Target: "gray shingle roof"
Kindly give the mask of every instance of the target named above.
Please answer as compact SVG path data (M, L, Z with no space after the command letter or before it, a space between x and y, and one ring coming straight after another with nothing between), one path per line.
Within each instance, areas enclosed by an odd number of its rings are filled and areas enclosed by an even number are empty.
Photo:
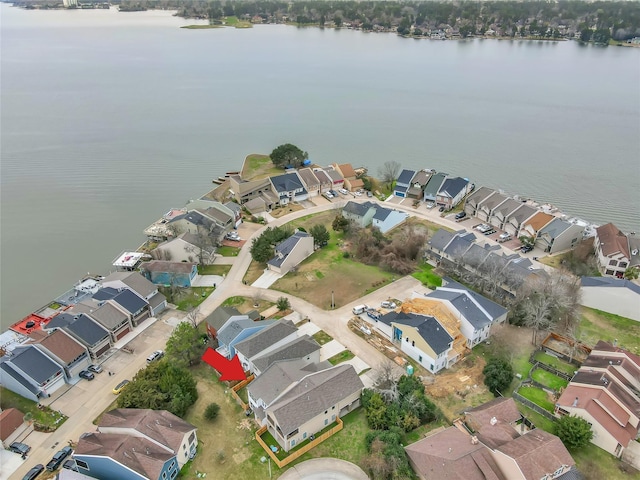
M416 173L415 171L407 169L403 169L398 178L397 181L398 184L408 185L410 184L412 179Z
M453 339L446 330L434 317L415 314L413 313L406 313L404 318L399 316L392 322L414 327L420 335L434 351L438 355L445 352L448 348Z
M272 364L277 361L303 358L321 349L321 347L315 340L308 335L304 335L273 351L255 358L253 362L256 368L263 372Z
M513 199L509 199L503 203L497 208L496 207L495 212L500 213L503 218L506 217L517 209L522 206L521 202Z
M237 308L220 306L213 311L205 320L207 323L209 325L217 331L221 329L224 324L232 317L241 315Z
M147 306L148 302L129 290L123 290L120 294L113 298L113 301L117 303L121 306L127 311L133 314L136 313Z
M93 300L99 301L111 299L119 293L117 289L109 287L103 287L95 293L92 297Z
M463 254L463 262L468 265L472 267L477 269L482 264L492 251L500 250L500 246L493 246L493 247L488 244L481 246L477 244L472 244L467 251Z
M401 192L407 192L409 188L410 187L399 185L397 185L394 187L394 191Z
M267 264L279 267L285 261L287 257L295 247L301 239L306 237L310 237L310 235L304 232L298 231L275 247L276 256L268 261Z
M440 229L435 232L431 238L427 243L434 249L441 251L443 251L447 245L453 238L456 233L450 232L444 229Z
M451 242L447 246L444 251L448 255L455 260L461 260L464 254L471 246L475 240L475 236L472 234L468 235L455 235Z
M300 179L296 173L288 173L281 175L270 177L272 183L277 192L281 193L293 191L304 187Z
M235 349L247 358L251 358L260 353L270 346L282 340L288 336L298 331L291 321L287 320L279 320L274 323L236 344Z
M250 328L259 327L263 328L275 322L275 320L254 321L248 318L243 319L237 319L229 321L222 327L218 333L218 341L221 346L223 345L227 346L244 330Z
M640 294L640 286L628 280L615 278L611 277L581 277L581 285L584 287L597 287L620 288L627 288L633 291L638 294Z
M466 188L470 181L460 177L454 177L445 179L440 188L438 194L442 195L445 194L450 197L454 198L462 191Z
M377 208L374 204L370 202L356 203L358 202L348 201L343 208L343 211L348 213L362 217L367 214L368 211L372 208Z
M446 284L442 289L459 291L465 293L472 298L494 319L498 318L508 311L505 308L472 290L459 283L454 281L447 277L444 278ZM441 290L439 287L436 291Z
M320 182L314 173L310 168L303 168L298 171L299 176L300 176L305 184L309 187L315 186L316 187L320 185Z
M127 319L127 316L115 306L109 303L106 303L89 314L96 321L109 330L113 329Z
M279 361L274 363L265 370L252 382L247 387L249 393L253 399L260 399L268 406L292 384L310 373L320 371L331 367L331 364L327 362L321 362L318 364L310 364L302 359L294 359Z
M137 272L125 272L121 280L126 285L137 294L142 297L146 298L154 292L158 290L158 287L148 280L143 276ZM107 281L111 275L109 275L103 282Z
M340 174L340 173L333 169L326 169L325 172L331 180L332 183L340 183L344 181L343 177Z
M430 178L427 184L424 189L425 196L435 197L446 177L445 173L436 173Z
M376 206L376 211L373 218L376 220L380 221L384 221L392 212L392 210L382 207L378 206L377 208Z
M0 368L7 374L33 394L37 395L40 391L37 386L27 380L11 366L11 364L4 361L0 363Z
M480 329L491 323L508 311L507 310L482 296L461 286L454 281L444 287L438 287L435 291L430 293L426 298L431 298L445 300L449 301L453 306L459 312L472 324L475 329Z
M483 186L476 190L471 194L467 198L466 203L468 204L477 206L481 202L487 198L487 197L495 192L495 190Z
M285 436L292 432L299 427L347 397L361 390L365 387L352 366L343 364L307 376L302 379L293 387L280 397L275 404L267 408L267 413L273 416Z
M514 211L509 216L510 219L514 219L518 223L522 223L537 212L537 210L527 205L522 204L521 206Z
M58 372L62 370L62 367L56 363L34 346L17 347L13 350L13 354L9 360L11 364L23 371L39 384L41 384Z
M541 235L547 233L551 238L555 238L568 229L573 225L568 222L557 218L539 230L538 234Z
M64 328L86 344L90 346L94 345L105 338L109 336L109 334L107 330L85 314L81 314L76 318Z
M192 211L187 213L173 218L169 223L173 223L184 219L185 220L197 226L202 226L208 229L213 225L213 222L208 218L196 211Z

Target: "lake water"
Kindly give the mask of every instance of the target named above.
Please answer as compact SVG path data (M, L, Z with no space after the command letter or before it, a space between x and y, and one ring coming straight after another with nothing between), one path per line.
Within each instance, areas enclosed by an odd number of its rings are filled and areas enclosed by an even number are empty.
M368 166L374 175L386 160L396 160L408 168L434 168L470 178L475 182L554 204L568 213L599 223L612 221L625 231L640 230L640 49L584 46L571 42L556 43L480 40L453 42L403 39L393 35L267 25L249 29L184 30L178 26L195 22L172 17L170 12L119 13L115 11L25 11L2 4L1 99L1 321L4 328L65 290L86 272L106 273L112 260L123 250L136 248L144 239L141 230L171 207L179 207L212 188L211 179L238 167L248 152L266 153L285 141L302 146L316 163L346 162Z

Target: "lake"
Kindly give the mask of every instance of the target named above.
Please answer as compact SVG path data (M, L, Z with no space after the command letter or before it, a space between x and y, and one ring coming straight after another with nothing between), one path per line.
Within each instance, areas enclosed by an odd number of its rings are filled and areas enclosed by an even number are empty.
M268 153L280 143L291 142L309 152L312 161L324 165L334 162L368 166L374 176L385 161L394 160L409 168L435 168L486 185L553 204L570 214L601 224L611 221L626 231L640 231L640 49L585 46L572 42L542 42L486 40L442 41L404 39L392 34L268 25L247 29L185 30L178 26L195 23L162 11L120 13L115 10L27 11L2 4L0 191L1 198L0 301L2 327L6 327L67 289L85 273L107 273L114 257L143 243L142 230L172 207L178 207L212 189L211 178L239 168L246 153Z

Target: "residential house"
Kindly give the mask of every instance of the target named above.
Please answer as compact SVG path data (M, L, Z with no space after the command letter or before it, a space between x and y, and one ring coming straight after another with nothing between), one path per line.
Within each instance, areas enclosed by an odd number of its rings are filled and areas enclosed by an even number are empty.
M508 233L509 233L515 238L519 238L524 224L536 214L537 210L529 205L521 204L520 207L508 214L502 228Z
M62 329L57 329L48 334L39 330L32 333L29 343L34 345L50 358L63 367L65 376L67 380L78 377L80 371L85 370L91 363L91 358L88 349L78 341L72 337Z
M606 275L622 277L626 269L630 266L631 256L628 237L613 224L610 223L596 228L596 236L594 242L596 257L600 271Z
M195 456L198 443L196 427L173 414L165 410L140 409L132 408L118 408L107 412L101 417L98 427L98 432L106 434L126 434L147 439L166 448L174 454L178 463L178 471L187 461Z
M128 316L133 327L137 327L140 323L150 317L150 307L149 303L146 299L142 298L129 289L124 289L111 299L109 302L116 306Z
M298 170L298 174L303 183L303 184L309 195L309 197L313 197L320 194L320 181L314 173L312 169L307 167L302 169Z
M234 228L238 228L242 223L242 210L241 206L234 202L230 201L224 204L224 206L232 212L234 216Z
M617 278L607 277L581 277L581 304L587 307L596 309L632 319L640 322L640 286L632 281Z
M374 326L389 338L404 352L432 373L436 373L442 369L447 368L458 359L450 359L449 354L452 350L454 339L440 323L434 317L412 313L398 312L393 311L381 316Z
M160 244L153 251L154 258L158 260L170 260L178 262L200 262L200 257L202 257L202 263L206 265L214 263L216 248L212 241L203 241L203 237L185 232Z
M143 299L149 302L150 315L154 317L167 307L166 298L159 292L158 287L148 280L138 272L117 272L110 274L99 282L101 287L109 287L118 289L127 288Z
M458 420L454 426L447 428L405 447L410 464L421 480L436 478L463 478L471 480L558 480L582 478L575 469L575 463L558 437L538 429L530 430L526 425L512 398L499 398L465 412L464 421Z
M278 197L274 193L272 189L272 185L269 178L249 181L244 180L238 175L231 175L229 178L230 193L234 196L236 202L242 206L253 200L260 199L265 206L266 210L270 210L276 206L278 202Z
M468 196L465 201L464 210L468 216L472 216L477 217L480 204L490 196L494 194L495 190L483 186L477 189Z
M314 168L313 171L320 184L319 189L320 194L327 192L333 188L333 181L331 177L321 168Z
M192 282L198 274L196 263L182 262L177 262L158 260L154 260L141 265L141 272L148 280L157 285L170 285L188 288L192 286Z
M10 355L0 356L0 383L6 388L24 397L37 402L40 397L48 397L65 384L64 370L62 366L49 357L34 345L23 345L14 348Z
M459 177L451 177L445 179L439 189L436 196L436 204L445 207L445 210L450 210L460 203L462 201L469 191L470 186L470 182L466 179Z
M321 346L311 337L305 334L276 349L269 352L260 354L251 360L256 376L260 375L276 362L290 360L301 360L304 365L306 365L320 362L320 354Z
M430 170L419 170L413 177L411 181L411 185L407 191L407 197L419 200L423 200L423 189L427 184L431 176L434 172Z
M463 243L450 250L461 256L470 246L476 239L474 234L465 230L461 230L453 232L443 229L438 229L427 242L427 249L424 255L438 262L445 258L453 261L453 258L448 256L449 254L445 253L445 249L451 245L452 241L462 241Z
M476 215L480 220L485 222L489 222L493 214L494 210L498 208L502 204L511 199L505 195L496 192L493 193L479 203L479 207L477 211Z
M364 386L352 365L342 364L317 372L311 373L302 378L275 399L265 410L266 424L269 431L284 450L288 451L311 436L317 433L354 409L360 404L360 395Z
M7 409L0 411L0 443L3 448L7 448L22 434L28 429L28 425L24 420L25 414L15 408L7 408Z
M640 237L635 234L637 233L633 232L628 235L629 248L631 256L629 266L633 268L640 269Z
M544 212L538 212L524 222L520 232L520 236L525 236L533 238L534 240L537 238L539 231L556 218L552 215Z
M331 367L332 365L326 361L318 363L310 363L302 359L294 359L290 360L283 360L275 362L257 377L247 386L247 390L249 405L254 414L256 421L263 425L266 423L265 414L265 409L275 402L275 400L293 384L311 373L320 371Z
M429 179L427 183L424 188L423 195L423 200L426 202L436 202L437 196L447 176L448 175L444 173L439 172L433 174Z
M308 193L303 184L300 178L296 172L293 172L271 177L270 178L273 188L279 199L279 204L282 206L286 205L290 202L300 202L306 200L308 197Z
M460 329L466 340L466 345L470 349L479 343L488 339L491 334L491 325L504 323L508 311L498 304L454 281L446 278L447 282L445 286L440 287L426 296L427 299L434 300L447 305L460 321Z
M96 432L82 434L74 451L74 458L79 473L89 475L94 478L126 480L164 480L177 478L179 471L176 454L166 447L146 438L124 433L118 434L111 434Z
M87 312L83 309L74 307L70 314L81 312L89 316L107 330L110 334L112 343L116 342L130 332L133 328L130 320L130 316L125 313L121 308L108 301L95 309L89 308ZM141 302L143 301L130 291L124 290Z
M193 234L198 234L208 236L212 235L217 236L221 230L216 231L219 227L212 219L197 210L192 210L172 219L167 226L172 232L172 236L176 236L181 233L187 232Z
M240 319L237 320L232 318L219 330L217 338L219 347L215 350L226 358L231 359L236 355L235 345L245 339L274 323L276 320L266 320L254 321L248 318Z
M489 219L489 223L496 228L501 230L505 230L506 225L511 214L521 207L522 203L514 199L509 198L493 210Z
M296 231L294 234L279 244L275 248L275 256L267 262L267 268L281 274L286 274L293 268L297 267L300 263L314 252L314 240L312 236L304 232Z
M332 185L331 189L338 189L344 187L344 179L338 171L332 167L328 167L323 170L331 180Z
M235 228L235 213L220 203L218 202L207 202L214 204L205 209L197 209L193 210L211 220L215 225L219 227L218 234L221 235Z
M334 163L332 166L337 170L344 179L344 187L348 190L353 192L364 188L364 184L361 178L357 178L356 173L350 163L344 164L338 164Z
M386 208L378 205L372 220L372 225L377 228L383 233L385 233L394 228L405 221L410 216L406 213Z
M640 357L628 351L603 341L599 341L589 355L556 402L556 415L577 415L590 423L594 435L591 442L606 451L620 458L624 450L637 438L640 431Z
M546 253L555 253L574 248L582 241L583 233L585 229L583 225L574 224L556 217L555 219L538 231L538 235L535 242L536 246L542 249Z
M178 209L174 208L165 213L161 218L143 230L143 232L149 240L159 242L167 240L167 238L173 236L174 233L171 229L167 228L168 223L173 219L186 213L187 209L186 208Z
M61 328L86 347L93 359L97 359L109 351L112 346L110 332L86 314L82 313L76 315L72 315L68 313L61 313L52 319L44 328L45 331L50 331L57 328Z
M239 359L244 370L255 374L255 368L252 361L255 358L268 353L288 343L297 338L297 329L291 321L287 320L277 320L276 322L259 331L242 341L236 343L235 348Z
M377 208L377 205L371 202L358 203L353 201L348 201L343 208L342 213L343 217L353 222L361 228L365 228L371 224Z
M219 306L205 319L208 336L214 339L217 338L218 332L228 321L232 320L248 319L254 321L260 319L260 315L255 309L246 314L241 314L237 309L230 307Z
M408 191L412 185L411 181L416 173L415 171L407 169L403 169L400 174L396 182L393 192L394 196L403 197L407 197Z

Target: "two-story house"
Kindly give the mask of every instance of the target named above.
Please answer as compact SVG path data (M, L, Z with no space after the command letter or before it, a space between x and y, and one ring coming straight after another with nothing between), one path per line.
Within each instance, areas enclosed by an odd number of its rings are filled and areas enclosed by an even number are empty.
M407 191L407 197L419 200L423 200L423 191L429 180L431 176L434 172L430 170L423 170L418 171L411 180L411 185Z
M100 287L109 287L117 289L127 288L140 297L148 302L150 315L154 317L165 309L167 305L166 298L159 292L158 287L148 280L138 272L116 272L110 274L100 281Z
M622 277L625 271L630 265L632 255L630 251L628 237L612 223L609 223L596 228L596 236L594 240L594 246L597 260L600 271L606 275Z
M243 369L255 374L256 369L253 363L253 359L273 351L297 338L297 329L290 320L278 320L277 321L242 341L236 343L235 349Z
M349 201L345 205L342 211L343 217L351 221L360 228L365 228L371 224L377 208L376 204L369 202L358 203L358 202Z
M274 191L278 197L278 201L281 206L287 205L290 202L300 202L306 200L308 197L308 193L303 184L300 178L296 172L295 172L269 177Z
M506 225L511 214L521 207L522 203L514 199L509 198L493 210L489 219L489 223L496 228L501 230L505 230Z
M31 340L27 343L33 344L50 358L63 367L65 376L67 381L77 378L80 371L85 370L92 361L87 348L68 334L63 329L57 329L48 334L40 330L35 330L30 336Z
M560 218L556 218L538 231L535 245L547 253L555 253L574 248L582 241L584 229L583 225L573 224Z
M48 397L65 384L65 375L63 366L57 363L34 345L21 345L14 348L11 353L0 358L0 383L6 388L26 398L38 402L40 397Z
M476 190L467 197L465 201L464 210L468 216L473 216L477 217L480 204L496 191L495 190L482 186Z
M51 331L57 328L61 328L86 347L91 355L92 359L98 359L109 351L112 346L112 342L110 332L89 316L83 313L74 315L67 313L61 313L52 319L42 330Z
M494 192L479 203L479 206L475 215L482 221L488 222L492 216L495 209L505 202L511 199L505 195L501 194L497 192Z
M525 223L537 213L537 210L529 205L521 204L520 207L508 214L502 228L508 233L509 233L515 238L519 238L521 234L521 231Z
M432 174L424 188L423 193L423 200L426 202L436 202L437 196L444 182L447 177L446 173L439 172Z
M245 339L274 323L276 320L266 320L254 321L248 318L240 319L235 319L231 318L218 332L217 338L219 346L216 351L226 358L231 359L236 355L235 345Z
M398 177L395 185L393 195L400 197L407 197L408 191L411 186L412 186L411 181L416 173L415 171L408 169L403 169Z
M459 177L451 177L445 179L439 189L436 195L436 204L445 208L445 210L450 210L460 203L464 198L468 192L470 187L470 183L467 179Z
M307 167L302 169L298 170L298 174L304 185L308 193L309 197L313 197L319 195L321 192L321 183L320 181L312 169Z
M275 256L266 263L268 269L281 274L286 274L314 252L314 240L312 236L304 232L298 231L291 236L279 244L275 248Z
M340 164L335 163L331 165L341 174L344 179L344 186L347 190L352 191L356 191L362 189L364 186L364 182L359 177L358 179L355 171L350 163Z

